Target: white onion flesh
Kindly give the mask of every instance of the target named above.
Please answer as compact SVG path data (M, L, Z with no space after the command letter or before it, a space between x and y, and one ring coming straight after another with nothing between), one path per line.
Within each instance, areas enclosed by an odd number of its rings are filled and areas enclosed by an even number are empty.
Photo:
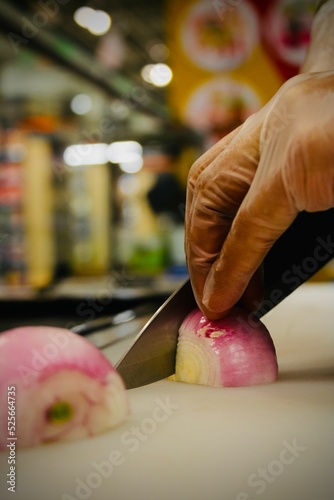
M218 387L234 387L267 384L276 381L278 376L278 368L275 348L269 332L263 323L250 317L245 311L239 308L234 308L227 316L220 320L212 321L205 317L199 309L192 311L184 320L180 328L177 349L175 374L174 379L180 382Z
M127 417L129 405L125 386L119 374L105 356L92 344L86 339L66 329L46 326L31 326L8 330L0 334L0 449L6 449L8 435L7 420L8 394L15 393L15 434L18 447L29 447L48 442L83 438L104 432L120 424ZM14 407L11 396L11 410Z

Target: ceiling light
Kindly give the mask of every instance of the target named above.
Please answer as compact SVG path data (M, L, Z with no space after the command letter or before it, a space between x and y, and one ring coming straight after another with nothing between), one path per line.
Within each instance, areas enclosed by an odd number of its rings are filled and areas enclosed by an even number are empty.
M110 144L107 152L108 160L113 163L124 163L137 162L142 156L142 146L138 142L134 141L118 141Z
M172 72L170 68L166 64L162 63L158 63L153 66L153 67L150 72L150 76L151 78L152 84L158 87L163 87L169 84L172 78Z
M88 144L81 144L68 146L65 150L63 156L64 162L69 166L78 167L76 166L93 165L104 164L108 162L107 152L108 148L107 144L100 143L92 144L86 143Z
M141 76L145 82L152 83L151 78L151 72L154 66L153 64L148 64L144 66L141 71Z
M74 19L76 23L80 26L84 28L88 28L91 19L95 12L93 8L87 7L80 7L75 11L74 15Z
M149 64L143 67L141 71L141 75L144 80L149 83L157 87L163 87L169 84L172 78L172 72L170 68L166 64L162 63L158 63L156 64Z
M111 17L105 12L100 10L96 10L91 18L87 27L88 30L94 35L99 36L104 34L107 33L110 28L111 24Z
M108 32L110 28L112 20L110 16L105 12L101 10L95 10L89 7L80 7L75 11L74 15L74 19L77 24L83 28L87 29L91 34L98 36L102 35Z
M82 115L86 114L91 110L92 106L92 100L90 96L86 94L76 94L72 99L70 103L70 107L71 109L75 114Z

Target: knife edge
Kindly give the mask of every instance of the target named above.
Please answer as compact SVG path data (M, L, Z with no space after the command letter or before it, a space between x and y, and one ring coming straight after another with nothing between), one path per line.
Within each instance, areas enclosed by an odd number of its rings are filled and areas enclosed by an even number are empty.
M176 351L179 329L186 315L196 307L196 303L189 278L159 307L159 308L143 327L127 350L115 366L125 382L127 389L133 388L148 384L165 378L173 374L175 370L175 365Z

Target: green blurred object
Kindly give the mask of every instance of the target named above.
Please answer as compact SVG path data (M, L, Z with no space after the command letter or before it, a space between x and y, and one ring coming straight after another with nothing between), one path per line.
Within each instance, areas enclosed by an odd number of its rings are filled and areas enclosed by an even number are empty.
M131 272L141 274L155 274L163 272L168 264L168 254L166 248L159 239L151 239L146 244L142 242L138 243L134 246L133 252L128 262L128 267Z

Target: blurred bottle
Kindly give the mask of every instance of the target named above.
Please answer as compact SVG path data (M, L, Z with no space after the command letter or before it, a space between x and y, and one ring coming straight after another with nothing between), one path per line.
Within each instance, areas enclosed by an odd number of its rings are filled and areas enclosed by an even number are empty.
M51 165L52 153L48 140L43 137L28 134L16 129L2 131L0 174L0 236L1 240L0 263L1 282L5 285L26 285L33 288L41 288L46 286L52 281L54 268L54 244L52 212L53 208L52 195L52 169Z
M112 210L110 178L107 164L74 167L67 173L66 186L68 205L68 219L69 261L71 272L77 275L99 275L107 273L110 269L110 265L112 257L111 232L111 214Z
M51 283L54 274L55 256L53 214L52 161L52 150L49 142L45 137L36 135L25 136L24 144L25 152L22 165L24 182L23 197L25 225L26 243L27 281L33 286L39 288L44 287Z
M118 180L117 186L120 215L117 231L117 245L116 264L127 270L132 275L155 275L163 272L166 266L166 249L155 217L151 210L147 200L147 189L151 186L152 180L151 175L141 171L136 174L123 174Z

